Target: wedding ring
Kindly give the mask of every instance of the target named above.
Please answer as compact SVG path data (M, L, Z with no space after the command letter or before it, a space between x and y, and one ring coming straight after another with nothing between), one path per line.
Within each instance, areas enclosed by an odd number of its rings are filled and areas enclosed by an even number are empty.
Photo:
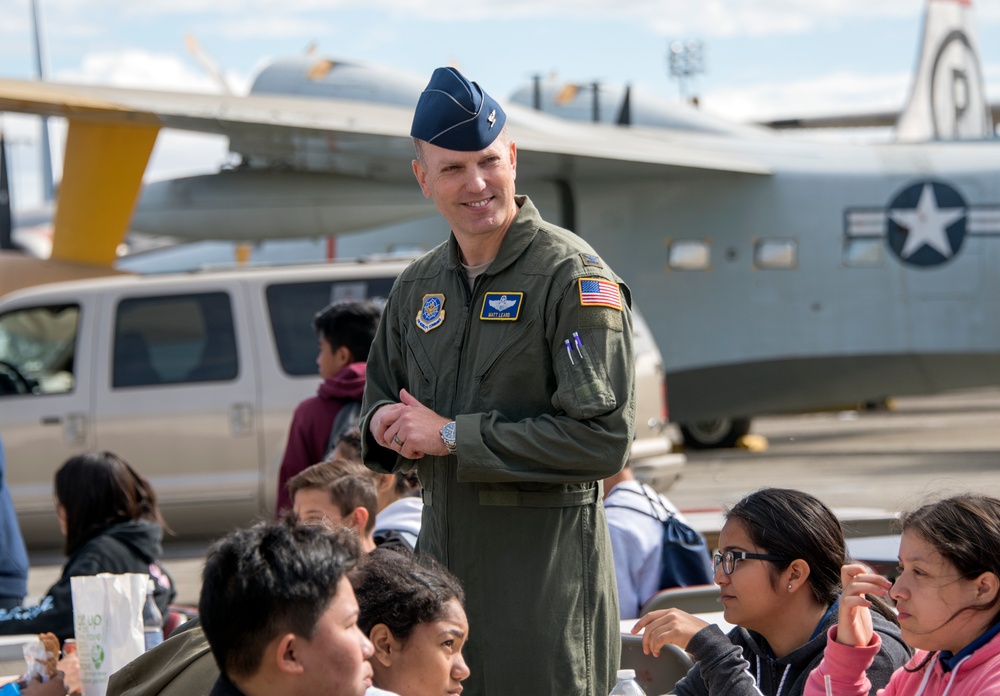
M404 446L404 442L399 439L398 436L394 435L393 440L393 442L400 446Z

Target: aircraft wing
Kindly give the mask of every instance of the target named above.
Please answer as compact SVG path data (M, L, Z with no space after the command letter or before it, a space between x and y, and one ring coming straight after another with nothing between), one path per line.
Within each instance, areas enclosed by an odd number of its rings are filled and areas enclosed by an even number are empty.
M779 130L810 129L843 128L894 127L901 112L891 111L835 115L780 119L757 123L760 125Z
M413 110L402 107L364 102L260 95L236 96L127 89L101 86L0 80L0 110L48 115L120 125L147 123L169 128L230 136L232 150L245 156L294 157L291 146L313 143L314 147L302 149L301 161L286 161L290 167L374 178L411 180L412 147L408 133ZM540 177L571 176L575 178L666 175L692 169L753 174L769 174L763 164L719 149L700 148L680 141L656 147L625 129L609 126L571 123L512 104L506 105L509 126L514 133L520 154L526 158L523 176ZM319 161L309 154L313 149L326 151Z
M901 112L897 110L888 111L794 118L790 118L761 122L757 124L779 130L800 129L895 127ZM994 124L1000 123L1000 103L996 103L989 106Z

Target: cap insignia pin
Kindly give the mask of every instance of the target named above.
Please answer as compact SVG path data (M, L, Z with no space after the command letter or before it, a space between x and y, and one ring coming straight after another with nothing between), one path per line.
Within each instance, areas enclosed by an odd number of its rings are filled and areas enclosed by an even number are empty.
M490 125L489 127L490 129L495 125L496 117L496 110L494 109L488 114L487 119Z

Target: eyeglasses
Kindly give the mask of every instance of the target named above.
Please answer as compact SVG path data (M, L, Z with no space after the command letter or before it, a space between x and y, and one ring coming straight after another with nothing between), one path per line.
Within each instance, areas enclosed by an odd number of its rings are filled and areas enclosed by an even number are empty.
M714 553L714 570L718 570L721 563L723 570L726 575L731 575L736 567L737 562L743 560L762 560L779 562L786 560L778 556L767 554L763 554L740 551L735 552L731 550L721 554L719 553Z

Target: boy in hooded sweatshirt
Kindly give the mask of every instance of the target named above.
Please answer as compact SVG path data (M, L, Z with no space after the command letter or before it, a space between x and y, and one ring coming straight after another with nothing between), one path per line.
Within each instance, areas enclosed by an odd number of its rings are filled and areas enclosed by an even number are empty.
M300 403L293 415L286 448L279 472L276 511L278 516L292 507L286 487L288 480L309 466L322 461L331 445L331 431L341 409L361 400L365 386L366 362L381 314L380 306L370 301L348 301L331 304L316 314L313 323L318 336L319 348L317 363L322 382L316 395ZM357 423L345 423L345 429Z
M749 494L728 511L714 559L715 582L719 584L725 619L736 627L728 634L696 617L676 609L649 612L636 623L633 634L644 629L643 651L657 655L664 644L674 644L690 653L696 664L671 692L685 696L802 696L810 670L819 664L826 646L825 633L838 620L840 570L846 556L846 545L838 519L821 501L801 491L771 488ZM910 657L890 608L881 603L873 615L874 630L882 637L870 671L874 689L886 685L892 672Z

